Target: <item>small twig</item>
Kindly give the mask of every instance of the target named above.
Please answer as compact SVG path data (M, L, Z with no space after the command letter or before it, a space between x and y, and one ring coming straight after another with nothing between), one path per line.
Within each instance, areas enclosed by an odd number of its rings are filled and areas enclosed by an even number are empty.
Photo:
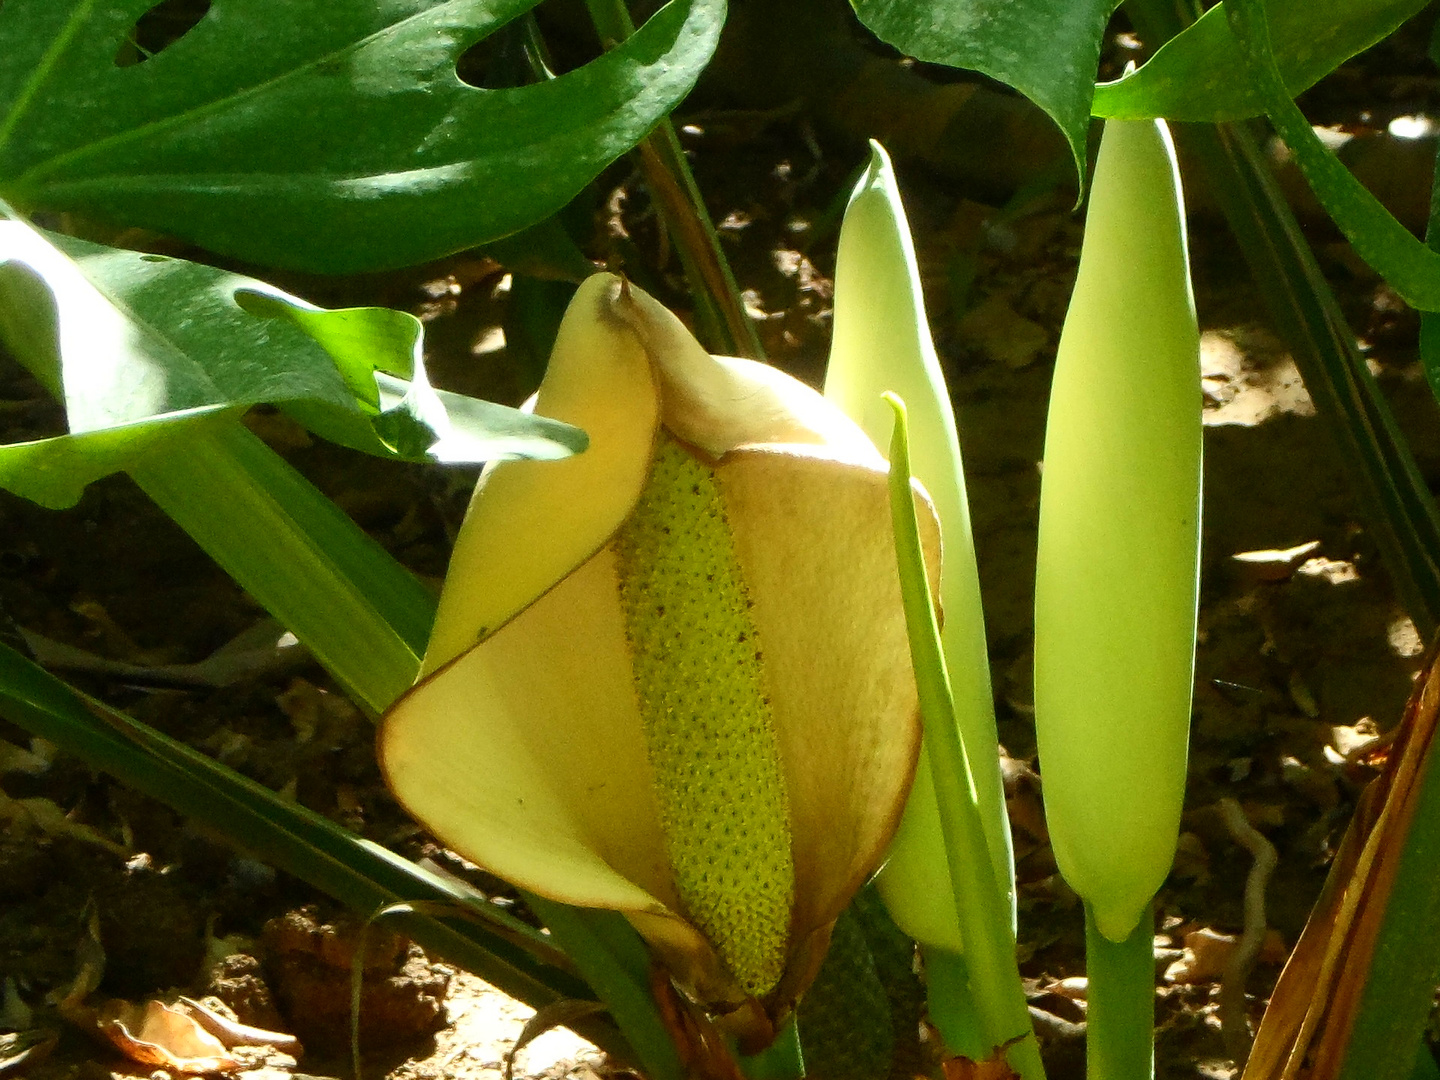
M1245 998L1245 984L1262 947L1268 926L1265 909L1266 887L1278 860L1276 849L1249 821L1235 799L1227 797L1220 800L1218 806L1232 838L1251 852L1254 860L1245 884L1243 932L1223 971L1220 996L1220 1016L1223 1036L1227 1051L1237 1067L1243 1069L1252 1044Z
M1037 1034L1051 1041L1078 1041L1085 1037L1087 1029L1086 1021L1082 1021L1078 1023L1067 1020L1031 1003L1028 1007L1032 1024Z
M737 283L669 115L636 148L646 184L676 247L691 285L696 289L697 313L702 322L713 323L700 338L707 348L763 361L766 355L756 328L747 313ZM636 30L624 0L586 0L590 15L605 49L624 41Z

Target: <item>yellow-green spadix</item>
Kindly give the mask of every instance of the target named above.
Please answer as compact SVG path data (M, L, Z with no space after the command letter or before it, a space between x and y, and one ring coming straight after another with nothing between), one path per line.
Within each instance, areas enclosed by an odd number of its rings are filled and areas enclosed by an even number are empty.
M674 316L643 292L608 274L583 283L566 313L534 410L586 429L590 449L565 461L499 463L483 475L457 541L420 682L386 715L379 740L384 773L400 801L448 846L515 884L562 902L623 911L682 988L717 1014L745 1008L778 1021L814 975L835 919L882 858L912 780L920 734L890 523L884 459L855 425L808 387L760 363L708 356ZM921 497L933 564L938 566L938 528Z
M1131 935L1172 864L1183 798L1194 657L1201 489L1201 399L1198 334L1189 276L1179 177L1168 132L1160 121L1109 122L1094 174L1078 276L1058 349L1046 435L1037 560L1035 639L1035 704L1038 747L1048 825L1059 870L1091 908L1100 933L1118 943Z

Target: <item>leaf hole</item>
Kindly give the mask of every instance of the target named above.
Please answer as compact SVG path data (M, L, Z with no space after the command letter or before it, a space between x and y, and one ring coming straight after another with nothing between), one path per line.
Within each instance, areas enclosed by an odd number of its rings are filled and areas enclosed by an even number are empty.
M144 63L177 42L194 28L210 10L212 0L163 0L143 13L127 33L114 58L117 67L129 67Z
M499 90L524 85L534 80L527 55L521 20L516 20L494 33L488 35L465 49L456 60L456 75L466 85L479 89Z
M164 263L172 261L169 257L155 254L140 254L140 261L152 263Z
M233 301L240 309L253 316L260 318L272 318L283 317L286 312L286 305L274 297L253 290L241 288L233 292Z
M583 4L577 0L543 0L539 4L470 45L456 59L456 75L464 84L479 89L501 90L533 84L580 66L599 55L598 42L582 43L578 59L572 38L576 26L589 27Z

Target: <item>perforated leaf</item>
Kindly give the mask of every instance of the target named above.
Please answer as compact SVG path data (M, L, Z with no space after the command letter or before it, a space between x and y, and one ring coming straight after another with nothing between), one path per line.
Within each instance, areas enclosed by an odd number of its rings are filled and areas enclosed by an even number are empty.
M221 252L268 264L344 273L416 263L516 231L555 212L612 160L636 143L686 94L713 50L724 15L724 0L673 0L619 48L553 81L500 90L477 89L460 81L454 64L467 48L535 5L533 0L217 0L196 26L143 63L117 67L115 59L133 25L155 0L6 0L0 17L0 195L23 209L65 209L181 235Z
M1083 184L1087 134L1101 39L1117 0L913 0L850 0L861 21L880 38L905 53L923 61L979 71L1018 90L1047 113L1061 129L1070 145L1078 174Z
M1160 49L1150 61L1122 79L1096 87L1092 111L1099 117L1133 119L1163 117L1172 120L1222 122L1256 116L1268 111L1264 95L1247 73L1241 44L1227 22L1226 4L1220 2ZM1269 0L1266 4L1274 55L1287 90L1293 97L1353 56L1381 40L1426 5L1427 0Z
M181 260L120 250L35 230L21 221L0 220L0 340L65 407L67 434L0 446L0 486L51 507L71 506L91 480L126 468L143 454L194 424L265 401L283 406L323 437L378 455L418 460L475 461L499 457L562 457L585 445L577 430L494 404L437 392L427 384L419 357L421 325L406 313L379 308L323 311L254 279Z

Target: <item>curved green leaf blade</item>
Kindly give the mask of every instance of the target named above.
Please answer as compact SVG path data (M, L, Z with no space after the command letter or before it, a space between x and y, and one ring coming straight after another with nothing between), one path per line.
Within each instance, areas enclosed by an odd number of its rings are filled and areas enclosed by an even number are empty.
M1315 194L1357 253L1411 306L1422 311L1440 311L1440 256L1414 236L1326 149L1284 86L1273 52L1265 0L1227 0L1227 18L1245 58L1251 81L1261 95L1267 116L1289 148Z
M965 0L850 0L862 23L885 42L923 61L979 71L1018 90L1048 114L1060 128L1069 142L1082 188L1084 184L1087 135L1102 36L1117 0Z
M546 936L473 894L466 886L438 875L348 831L158 731L81 694L0 643L0 716L50 741L89 764L206 825L227 839L363 913L383 904L408 901L452 908L470 919L442 919L423 912L405 919L403 930L425 946L462 965L536 1008L558 999L589 996L589 988ZM586 1033L622 1053L627 1047L609 1024L588 1024Z
M890 444L890 498L899 576L925 738L924 749L931 769L957 919L966 948L979 1036L988 1053L998 1052L1024 1080L1044 1080L1045 1075L1016 964L1015 939L1006 898L986 864L991 861L970 763L954 714L954 700L941 640L937 609L929 591L914 505L906 405L897 395L883 394L895 414L894 430Z
M1419 344L1422 367L1433 395L1440 401L1440 312L1421 312ZM1426 246L1433 251L1440 251L1440 167L1432 171L1431 208L1425 236ZM1432 33L1428 54L1433 64L1440 61L1440 34Z
M72 506L90 481L127 467L197 422L263 402L282 404L321 436L379 456L450 462L512 457L562 457L584 447L583 432L488 403L438 394L427 384L419 357L421 325L409 314L380 308L325 312L256 280L190 262L110 248L36 230L18 220L0 220L0 339L66 408L68 434L0 447L0 486L50 507Z
M66 209L185 236L212 249L258 262L340 274L409 265L507 235L558 210L604 167L645 135L689 90L713 51L725 10L724 0L674 0L620 47L553 81L502 90L481 90L460 82L454 63L469 46L535 5L532 0L219 0L189 33L142 64L117 68L113 58L127 30L154 0L9 0L0 9L0 195L22 208Z
M1252 79L1236 78L1246 65L1241 44L1229 26L1223 1L1208 10L1202 17L1163 46L1145 65L1117 81L1096 86L1092 112L1099 117L1127 119L1162 117L1177 121L1226 122L1260 115L1267 111L1265 97ZM1283 82L1293 98L1348 59L1378 42L1427 5L1428 0L1267 0L1271 42Z

